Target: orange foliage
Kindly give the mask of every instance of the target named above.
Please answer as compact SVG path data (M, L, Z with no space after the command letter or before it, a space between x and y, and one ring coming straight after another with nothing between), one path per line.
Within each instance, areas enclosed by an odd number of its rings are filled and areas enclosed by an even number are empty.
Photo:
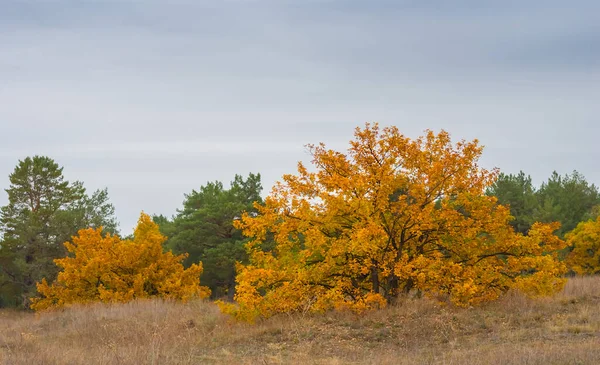
M572 247L572 251L567 258L567 263L572 270L581 275L589 274L596 274L600 273L600 216L595 220L590 220L586 222L582 222L572 231L566 235L568 245Z
M142 214L135 231L133 240L121 240L118 236L102 235L102 229L84 229L70 242L64 244L71 256L55 260L56 264L63 269L58 275L56 282L49 286L45 279L36 285L41 298L33 298L31 308L38 311L65 306L75 303L102 302L125 302L136 298L159 297L186 300L196 296L205 297L209 295L209 289L200 286L199 278L202 272L201 263L185 270L181 263L185 255L175 256L170 252L164 253L162 245L166 238L160 234L158 227L147 214Z
M510 288L518 288L533 295L551 294L563 286L564 265L557 260L555 252L565 246L553 233L558 224L534 224L528 236L515 233L508 223L512 218L508 208L498 205L496 199L482 193L496 180L497 172L480 168L477 163L483 149L477 141L452 143L449 134L443 131L438 134L428 131L424 137L412 141L393 127L381 129L368 123L364 129L357 128L347 154L326 149L323 144L310 146L316 171L312 172L299 162L297 175L285 175L262 205L256 205L260 215L245 215L236 224L251 240L247 246L251 264L238 267L236 305L220 303L221 309L242 319L250 320L283 312L328 310L334 308L347 308L358 311L385 306L402 292L417 291L430 295L447 296L458 305L473 305L495 299Z

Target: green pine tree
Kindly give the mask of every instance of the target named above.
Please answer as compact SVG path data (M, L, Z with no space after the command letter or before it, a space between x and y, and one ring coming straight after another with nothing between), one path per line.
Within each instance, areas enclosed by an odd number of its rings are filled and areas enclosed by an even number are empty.
M251 174L245 180L241 175L236 175L228 190L220 182L210 182L185 197L183 207L174 218L169 219L161 215L153 217L155 222L159 225L162 233L169 238L165 246L177 254L188 253L188 257L184 263L186 266L202 261L204 269L201 279L202 283L211 289L213 297L233 297L235 282L235 262L246 262L247 258L244 246L244 238L240 231L233 226L233 222L245 211L254 212L253 202L263 202L260 194L262 190L259 174Z
M10 186L6 191L8 195L8 204L0 209L0 230L3 236L0 248L0 305L9 306L27 306L29 300L36 292L35 284L44 277L50 280L55 279L58 269L52 260L65 256L66 252L63 243L69 240L79 229L91 226L105 226L107 231L116 232L117 224L114 215L114 208L108 201L107 190L99 190L88 197L82 183L78 181L71 183L64 178L63 169L52 158L41 156L33 156L20 161L10 176Z

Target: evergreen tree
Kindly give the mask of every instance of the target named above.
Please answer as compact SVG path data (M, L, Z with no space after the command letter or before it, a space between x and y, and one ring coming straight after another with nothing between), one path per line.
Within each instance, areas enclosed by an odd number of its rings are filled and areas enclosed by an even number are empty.
M600 196L597 188L594 184L590 184L586 181L584 176L576 171L571 174L561 176L555 171L547 181L542 184L536 195L540 205L538 210L534 217L535 221L546 222L557 221L561 223L561 227L557 234L562 237L568 232L572 230L581 222L592 217L595 207L600 204Z
M1 274L0 279L0 305L11 306L26 306L30 297L36 293L35 283L44 277L53 280L56 276L58 269L52 260L65 256L66 252L63 243L69 240L79 229L91 226L105 226L107 231L115 233L118 228L114 216L114 208L108 201L107 190L100 190L88 197L82 183L78 181L71 183L64 178L63 169L52 158L41 156L33 156L20 161L10 176L10 186L6 191L8 195L8 204L0 209L0 230L4 236L0 249Z
M509 206L511 214L514 218L510 223L516 231L527 235L527 233L534 222L534 217L539 208L539 203L536 195L536 191L532 184L531 177L520 171L517 175L501 173L496 181L491 187L487 189L487 195L492 195L497 197L500 204Z
M203 262L204 270L202 276L202 283L210 288L214 297L228 296L232 298L235 285L235 262L246 262L247 256L244 247L244 238L239 229L234 228L233 223L235 219L241 217L243 212L254 212L253 202L258 202L262 204L260 174L251 174L245 180L241 175L236 175L229 189L225 189L221 182L210 182L185 197L183 207L172 220L161 215L153 217L154 221L160 226L161 232L169 238L165 246L177 254L188 253L188 257L184 262L187 268L194 263Z

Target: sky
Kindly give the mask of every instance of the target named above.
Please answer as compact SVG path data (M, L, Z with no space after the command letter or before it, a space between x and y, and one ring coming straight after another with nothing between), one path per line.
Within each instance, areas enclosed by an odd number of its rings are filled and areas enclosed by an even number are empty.
M261 173L266 195L273 183L287 173L295 173L297 161L310 161L305 144L324 142L330 148L345 151L356 127L372 122L395 126L412 139L427 129L448 131L454 140L477 138L485 147L480 165L510 173L525 171L538 185L555 170L562 174L577 170L591 182L600 185L600 132L600 2L595 0L466 1L250 0L227 1L89 0L0 0L0 188L6 189L16 164L27 156L47 155L62 166L67 180L81 180L89 191L107 187L123 234L130 233L141 211L170 216L182 205L184 195L212 180L230 182L236 174ZM0 192L0 206L7 203L7 194Z

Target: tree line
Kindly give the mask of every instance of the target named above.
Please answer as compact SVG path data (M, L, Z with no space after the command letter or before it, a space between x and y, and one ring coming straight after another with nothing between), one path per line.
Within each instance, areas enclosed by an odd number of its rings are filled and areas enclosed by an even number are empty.
M0 307L29 308L32 299L42 295L47 301L37 299L38 309L65 303L66 297L103 296L109 300L157 295L187 297L195 293L221 300L222 310L247 319L303 308L315 310L349 307L357 310L385 305L402 292L418 291L449 295L457 304L473 304L492 299L512 287L540 294L556 290L567 270L579 273L594 273L598 270L599 200L598 188L576 171L563 175L555 172L537 188L526 173L500 174L480 169L476 163L483 149L475 142L451 143L448 133L432 134L413 141L403 136L394 128L367 127L357 130L348 155L326 149L323 145L311 146L317 172L310 172L300 163L297 175L286 175L263 200L260 174L236 175L227 187L217 180L185 195L182 206L174 215L141 216L135 235L121 238L115 213L106 189L88 193L82 182L65 180L62 167L49 157L35 156L19 161L9 179L8 204L0 209ZM191 276L198 275L205 290L190 284Z
M103 227L103 233L120 235L114 207L110 202L107 189L98 190L89 194L81 181L70 182L64 179L63 170L50 156L32 156L19 161L9 179L10 184L7 190L9 203L0 209L0 307L13 307L28 308L31 298L37 295L36 284L44 279L48 282L55 282L60 268L53 262L66 256L70 253L63 243L70 241L82 229ZM164 250L187 255L183 260L184 267L188 268L200 262L204 263L202 282L210 288L213 297L228 297L232 300L235 284L235 262L247 262L242 232L233 227L233 220L244 212L254 211L253 202L262 203L261 195L262 189L260 174L251 173L246 177L236 175L228 188L218 181L208 183L184 196L183 206L174 216L155 215L151 218L168 239L161 243Z
M533 186L531 177L522 171L516 174L500 174L497 181L485 192L489 195L497 197L500 204L509 205L511 214L514 218L510 223L516 231L526 234L534 222L560 222L561 226L556 233L563 239L565 234L573 230L580 222L592 219L598 216L600 205L600 197L597 187L593 184L588 183L583 175L576 171L569 174L561 175L554 171L549 178L538 187Z

